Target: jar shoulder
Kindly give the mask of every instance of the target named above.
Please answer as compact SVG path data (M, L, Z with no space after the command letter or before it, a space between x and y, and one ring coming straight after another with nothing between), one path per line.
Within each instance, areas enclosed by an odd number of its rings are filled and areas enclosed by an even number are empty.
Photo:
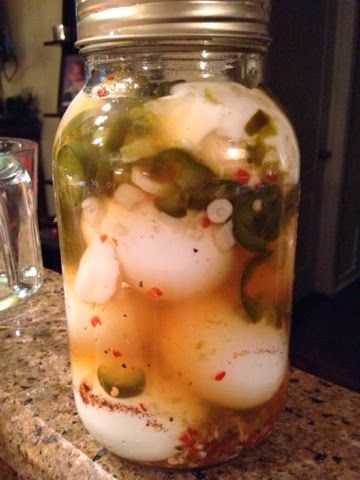
M90 90L80 92L69 107L64 116L57 132L57 141L67 131L77 127L76 123L92 118L94 128L101 128L117 121L118 115L134 116L134 111L139 108L146 112L146 122L150 122L149 131L146 135L146 142L151 144L150 152L171 146L185 148L191 151L197 157L214 157L214 150L232 149L234 155L236 149L246 148L255 151L267 149L267 155L262 157L268 162L278 162L282 170L287 172L289 184L297 183L299 178L299 148L293 127L279 104L263 88L248 88L236 82L204 82L179 82L171 86L165 95L157 97L130 93L127 97L115 83L107 82L95 86Z

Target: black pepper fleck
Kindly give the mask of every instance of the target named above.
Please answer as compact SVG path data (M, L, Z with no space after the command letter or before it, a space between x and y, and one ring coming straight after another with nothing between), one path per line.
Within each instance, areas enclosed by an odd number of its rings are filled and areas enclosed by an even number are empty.
M198 480L205 480L206 478L204 473L200 472L194 472L194 474L193 474L195 479Z
M122 368L127 368L125 363L123 363L122 366Z
M96 455L91 459L95 462L100 459L109 452L108 451L105 447L97 451Z
M321 462L323 462L327 457L327 455L321 452L314 454L314 460Z
M325 402L323 400L316 397L310 397L310 399L313 403L322 404Z
M299 383L299 379L295 378L291 378L289 379L290 383Z
M331 458L338 464L341 463L343 459L342 458L342 457L336 455Z
M197 248L193 248L194 253L198 253L199 250Z
M49 436L44 438L43 441L44 444L47 444L56 443L58 439L57 435L53 434Z

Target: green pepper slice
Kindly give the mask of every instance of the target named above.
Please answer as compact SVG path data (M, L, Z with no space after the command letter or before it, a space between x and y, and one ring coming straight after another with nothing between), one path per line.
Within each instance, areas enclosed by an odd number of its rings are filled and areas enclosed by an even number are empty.
M111 195L113 188L113 181L114 173L112 164L110 158L106 158L100 157L97 163L97 167L95 179L95 187L98 193L106 195Z
M225 198L231 201L235 201L241 190L245 187L236 182L229 180L216 180L208 183L200 190L191 195L190 200L189 206L192 208L201 210L207 207L214 199L221 198Z
M174 217L179 218L185 216L190 202L190 196L200 189L214 177L213 173L207 168L197 162L192 155L185 151L180 149L172 148L163 151L153 157L145 158L138 162L153 180L165 186L164 190L155 200L155 204L158 209Z
M299 187L298 185L294 185L286 194L284 200L284 207L285 213L284 211L285 218L286 220L296 213L298 208L299 202Z
M81 206L79 205L71 209L67 209L62 203L60 206L60 215L59 220L60 238L63 248L64 262L68 265L72 265L76 267L86 247L79 219L81 214Z
M188 196L185 192L178 188L174 187L165 191L161 196L156 198L154 202L157 209L173 217L177 218L181 218L186 216L188 203Z
M74 116L64 128L61 134L61 143L67 143L73 140L73 139L81 137L82 133L82 128L85 123L91 122L93 123L95 118L98 114L95 110L89 109Z
M63 206L68 209L71 209L77 206L85 197L86 178L81 159L76 154L73 147L69 145L63 145L58 153L56 170L55 171L55 176L57 181L60 201Z
M281 223L283 211L283 197L281 188L277 185L273 184L262 184L259 190L248 188L241 191L236 202L233 215L233 232L236 239L240 245L251 251L258 252L267 252L267 242L276 239L280 232ZM260 208L255 208L256 202L259 203Z
M107 152L112 153L118 152L121 146L123 146L125 139L130 127L131 123L130 119L125 114L121 114L114 119L110 126L104 143L104 147Z
M260 133L265 136L270 136L276 134L276 130L272 120L270 116L265 112L261 109L258 109L256 113L252 116L244 127L245 131L249 136L253 136Z
M106 392L113 397L124 398L134 397L140 395L144 390L146 381L144 372L141 368L123 365L116 366L111 366L103 364L100 364L97 371L97 376L100 384Z
M246 266L241 279L240 288L241 301L244 309L252 323L258 323L262 318L266 317L267 322L275 326L275 328L281 328L282 324L280 311L277 307L272 305L260 298L254 298L246 293L246 288L256 268L261 264L269 259L271 255L271 252L265 252L253 257Z
M257 133L263 128L267 126L270 122L270 118L263 110L259 109L250 119L247 123L244 128L246 133L251 136L256 134Z
M170 182L175 184L183 190L190 194L199 190L202 186L210 181L214 176L212 172L206 167L198 163L194 158L194 157L184 150L174 148L165 150L156 155L151 165L149 173L152 178L160 182Z

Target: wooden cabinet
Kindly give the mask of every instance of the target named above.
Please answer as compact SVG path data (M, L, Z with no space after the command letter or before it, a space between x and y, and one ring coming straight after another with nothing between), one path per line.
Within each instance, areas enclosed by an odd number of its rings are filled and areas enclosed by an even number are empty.
M332 293L359 274L359 211L355 207L359 186L359 168L355 166L355 158L359 158L360 124L355 114L355 110L359 111L359 86L351 102L350 97L355 47L354 35L358 14L355 2L344 0L286 0L273 0L273 44L271 49L268 73L270 87L287 111L297 132L301 153L301 194L295 284L295 299L299 299L314 291ZM348 136L347 129L349 124L352 130ZM345 145L348 137L347 155Z
M359 114L360 110L360 30L358 27L358 33L356 51L355 63L349 107L350 112L347 131L347 139L344 151L344 163L339 211L339 219L337 227L337 237L336 252L337 258L335 272L335 279L337 289L359 275L360 269L360 118Z

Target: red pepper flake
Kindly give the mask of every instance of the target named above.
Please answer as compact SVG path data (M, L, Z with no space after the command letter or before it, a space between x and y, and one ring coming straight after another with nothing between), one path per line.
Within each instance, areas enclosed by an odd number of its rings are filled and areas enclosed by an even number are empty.
M226 372L224 371L220 371L222 372L217 373L214 378L216 381L220 381L226 376Z
M86 392L89 392L91 390L91 386L85 381L83 382L83 386Z
M279 177L278 173L270 171L266 173L265 176L266 179L272 182L277 182Z
M143 403L139 403L139 406L142 411L147 412L147 409Z
M120 351L116 350L115 351L113 348L112 353L115 358L117 358L123 355L122 354Z
M147 293L152 298L157 299L163 296L163 293L161 289L157 287L153 287L149 289Z
M188 444L191 439L187 434L186 432L180 436L179 439L182 443L186 445L187 444Z
M102 234L101 236L100 234L100 239L102 243L106 242L107 238L108 240L108 235L104 234Z
M234 173L234 180L242 184L247 184L250 178L250 174L244 169L240 169Z
M191 427L188 427L187 432L191 437L195 437L199 435L199 432L195 429Z
M102 323L99 317L97 316L95 316L91 318L91 323L94 328L98 325L102 325Z
M98 97L102 97L106 95L107 95L107 89L104 87L100 87L97 91L97 92Z
M109 75L107 78L107 80L111 81L114 80L115 76L114 78L114 75Z
M139 281L139 287L142 288L143 288L143 281Z
M208 228L211 223L210 219L206 216L202 218L201 223L201 224L203 228Z
M112 241L116 247L117 245L118 247L118 242L116 238L112 237Z
M179 439L184 445L188 447L192 447L196 442L195 438L199 435L199 432L195 429L191 427L188 427L186 431L179 437Z

